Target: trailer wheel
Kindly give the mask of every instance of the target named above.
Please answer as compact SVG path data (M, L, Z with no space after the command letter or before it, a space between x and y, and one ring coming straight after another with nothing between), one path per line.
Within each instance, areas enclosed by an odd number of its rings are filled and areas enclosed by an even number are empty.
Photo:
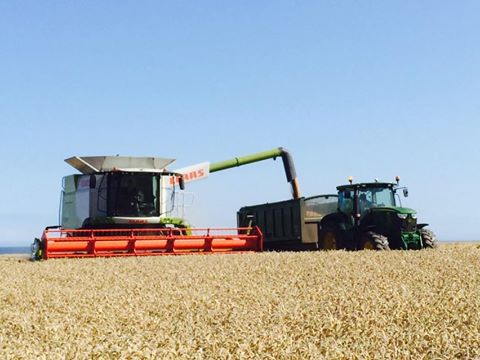
M390 250L388 239L387 237L371 231L368 231L363 234L361 238L361 249L378 250Z
M329 225L325 225L319 232L319 250L336 250L342 248L342 236L339 230L335 226Z
M424 248L435 248L438 246L437 241L437 239L435 235L432 230L426 229L420 229L419 231L421 236Z

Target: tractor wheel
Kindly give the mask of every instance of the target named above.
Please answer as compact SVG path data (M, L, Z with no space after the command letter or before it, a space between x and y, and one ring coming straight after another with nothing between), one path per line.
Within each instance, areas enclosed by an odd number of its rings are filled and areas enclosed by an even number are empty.
M342 248L342 237L340 232L335 226L329 225L325 225L319 232L319 250L336 250Z
M390 250L388 239L387 237L376 233L371 231L368 231L362 235L361 242L361 249L380 250Z
M435 248L438 246L437 241L437 239L435 235L431 230L427 229L420 229L419 231L421 236L424 248Z

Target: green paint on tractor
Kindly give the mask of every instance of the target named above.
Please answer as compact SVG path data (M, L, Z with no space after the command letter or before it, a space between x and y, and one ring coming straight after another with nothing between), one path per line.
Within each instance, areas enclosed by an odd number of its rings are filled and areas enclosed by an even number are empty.
M319 243L321 247L324 242L332 243L332 237L334 238L335 248L358 249L376 249L380 250L395 249L419 249L436 246L436 238L430 230L423 229L429 224L417 224L417 214L415 210L401 206L399 191L403 190L404 196L408 196L408 189L399 186L397 178L397 183L391 183L379 182L350 184L338 186L338 209L335 213L329 214L322 219L320 226Z

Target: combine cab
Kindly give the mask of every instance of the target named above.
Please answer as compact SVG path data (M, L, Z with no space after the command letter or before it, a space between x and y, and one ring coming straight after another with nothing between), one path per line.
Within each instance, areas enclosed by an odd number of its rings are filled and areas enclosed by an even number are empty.
M183 219L170 217L175 205L176 183L183 191L184 185L184 174L165 170L166 166L172 163L173 159L152 158L116 157L74 157L64 160L82 173L68 176L63 179L63 184L59 226L46 228L41 238L34 241L32 248L32 260L66 257L127 256L197 253L211 253L245 251L261 251L263 238L259 228L223 229L190 229Z

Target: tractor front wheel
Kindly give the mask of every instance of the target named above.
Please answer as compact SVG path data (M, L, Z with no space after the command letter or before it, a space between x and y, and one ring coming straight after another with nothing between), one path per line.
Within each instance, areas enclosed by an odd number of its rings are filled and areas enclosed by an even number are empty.
M438 246L437 241L437 239L435 235L431 230L427 229L421 229L419 230L422 240L422 241L424 248L435 248Z
M363 234L361 238L361 249L380 250L390 250L388 239L387 237L376 233L371 231L368 231Z

